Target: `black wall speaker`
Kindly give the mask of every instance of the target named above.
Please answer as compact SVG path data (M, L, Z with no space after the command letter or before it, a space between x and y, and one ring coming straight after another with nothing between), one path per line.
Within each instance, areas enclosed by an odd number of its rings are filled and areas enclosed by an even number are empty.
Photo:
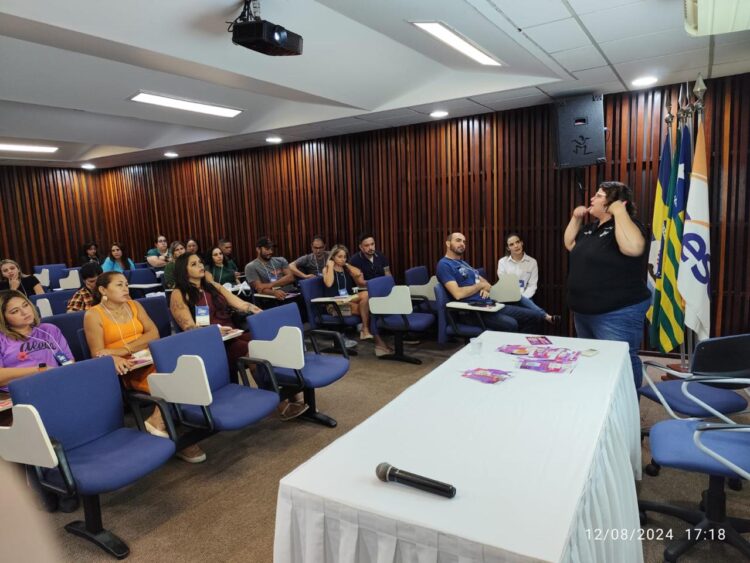
M558 168L566 168L586 166L605 161L605 145L603 103L603 96L599 94L584 95L562 98L555 100L555 111L557 146L556 164Z

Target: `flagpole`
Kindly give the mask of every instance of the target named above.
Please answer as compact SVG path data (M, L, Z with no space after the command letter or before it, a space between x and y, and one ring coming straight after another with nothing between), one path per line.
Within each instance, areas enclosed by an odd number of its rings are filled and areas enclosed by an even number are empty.
M678 98L678 129L680 129L687 124L688 117L689 103L685 101L689 98L688 94L683 95L683 86L681 83ZM685 343L684 338L679 346L680 352L680 356L679 371L688 372L688 360L686 354ZM685 88L689 90L688 84L686 81ZM684 329L684 323L683 325L683 331Z

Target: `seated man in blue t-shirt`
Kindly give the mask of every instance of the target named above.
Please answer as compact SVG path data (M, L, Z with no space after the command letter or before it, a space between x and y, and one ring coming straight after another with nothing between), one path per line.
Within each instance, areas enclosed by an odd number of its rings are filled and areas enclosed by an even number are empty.
M489 302L489 295L491 286L478 272L462 259L465 250L466 240L463 234L455 232L450 234L446 240L446 254L437 264L437 277L454 300L468 302ZM487 327L494 330L507 331L536 332L543 317L539 312L530 309L512 305L505 305L501 311L490 313L482 313L482 319ZM467 315L462 321L468 324L477 324L474 315Z

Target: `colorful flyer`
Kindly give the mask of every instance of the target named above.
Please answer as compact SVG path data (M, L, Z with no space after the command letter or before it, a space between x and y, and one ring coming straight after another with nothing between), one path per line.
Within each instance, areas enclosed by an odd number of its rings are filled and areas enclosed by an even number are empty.
M526 338L530 344L541 346L550 345L553 343L545 336L527 336Z
M511 377L510 372L502 370L487 368L473 368L475 369L468 370L462 373L462 377L475 380L483 383L492 384L504 381Z
M575 363L568 363L545 360L527 359L521 359L519 362L519 368L544 373L558 373L556 374L569 373L575 367Z

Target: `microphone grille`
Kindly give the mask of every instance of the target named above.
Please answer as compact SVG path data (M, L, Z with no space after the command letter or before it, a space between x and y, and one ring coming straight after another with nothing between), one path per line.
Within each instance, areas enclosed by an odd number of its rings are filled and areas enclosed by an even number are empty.
M391 465L385 462L381 462L376 468L376 474L379 479L384 482L387 482L387 475Z

